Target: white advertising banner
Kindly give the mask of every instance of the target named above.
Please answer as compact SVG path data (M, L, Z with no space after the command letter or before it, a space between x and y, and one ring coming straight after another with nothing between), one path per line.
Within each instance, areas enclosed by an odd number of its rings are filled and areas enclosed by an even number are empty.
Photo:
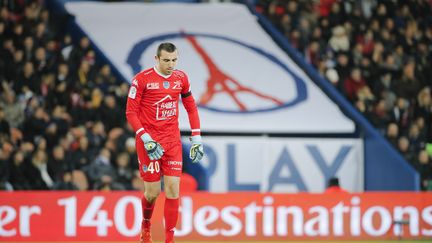
M281 138L249 137L245 138L233 137L205 137L205 147L206 157L201 163L208 170L210 181L209 192L245 191L278 192L284 193L307 192L323 192L329 179L334 176L338 177L343 188L351 192L362 192L364 187L364 169L363 144L361 139L300 138Z
M128 81L139 71L154 65L154 58L157 46L162 42L172 42L179 48L179 61L178 68L184 70L189 76L195 98L198 102L203 131L214 132L267 132L290 133L352 133L355 129L354 123L341 112L337 105L328 98L272 39L260 26L256 18L244 5L231 3L219 4L190 4L168 3L161 4L141 3L70 2L66 4L66 9L76 17L76 21L90 38ZM184 110L180 118L181 130L190 130Z
M410 242L430 242L432 234L432 194L425 192L414 192L360 193L356 194L340 193L307 193L295 194L244 192L218 193L197 192L182 194L179 201L179 215L174 237L179 242L340 242L366 242L387 242L391 241ZM52 192L40 191L0 192L0 238L2 242L137 242L140 236L142 215L141 206L142 192L136 191L89 192L63 191ZM155 203L152 219L152 237L155 242L164 242L164 200L158 199Z

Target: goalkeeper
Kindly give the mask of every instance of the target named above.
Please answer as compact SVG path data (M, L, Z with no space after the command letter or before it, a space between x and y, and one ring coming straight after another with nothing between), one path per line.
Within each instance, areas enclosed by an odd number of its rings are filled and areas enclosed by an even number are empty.
M178 122L178 106L180 96L188 114L191 131L191 140L192 144L189 155L193 163L200 161L204 155L200 132L200 122L197 108L191 92L189 80L185 73L175 68L178 58L177 48L171 43L160 43L155 57L156 63L154 67L141 71L133 78L128 95L126 111L126 117L136 134L136 147L139 163L139 171L145 185L145 189L142 203L143 217L141 235L141 243L152 243L151 234L151 219L156 199L161 191L161 178L163 174L165 197L164 211L165 227L165 243L174 242L173 236L178 216L179 200L179 187L182 170L182 147Z

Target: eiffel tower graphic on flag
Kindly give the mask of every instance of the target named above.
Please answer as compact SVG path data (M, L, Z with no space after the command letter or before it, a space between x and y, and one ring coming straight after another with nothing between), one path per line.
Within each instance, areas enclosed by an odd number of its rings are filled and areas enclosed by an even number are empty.
M209 77L207 81L207 89L202 95L199 100L199 105L206 105L213 99L216 94L225 93L231 98L240 111L247 111L247 108L244 102L243 102L238 98L239 93L249 93L254 95L262 99L270 101L279 106L284 104L282 101L278 99L262 93L243 85L235 79L229 75L225 73L213 62L211 58L203 48L199 44L195 37L191 35L186 34L183 32L188 42L190 43L200 56L208 68L209 73Z

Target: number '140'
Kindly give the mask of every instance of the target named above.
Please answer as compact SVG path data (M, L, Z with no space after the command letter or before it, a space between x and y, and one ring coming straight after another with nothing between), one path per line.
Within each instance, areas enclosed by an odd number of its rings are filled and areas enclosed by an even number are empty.
M140 232L141 224L139 217L134 217L134 222L132 226L128 228L126 221L126 209L129 204L131 204L134 211L134 215L139 215L141 208L141 203L138 198L130 196L122 197L116 204L114 210L113 220L110 219L107 211L101 208L106 198L102 196L94 196L85 210L83 214L79 219L79 223L77 224L78 220L77 216L77 198L75 197L64 198L58 200L58 205L64 206L65 212L65 229L65 235L69 237L73 237L77 235L77 227L95 227L98 236L107 236L109 227L115 226L116 229L121 235L130 237L135 236Z

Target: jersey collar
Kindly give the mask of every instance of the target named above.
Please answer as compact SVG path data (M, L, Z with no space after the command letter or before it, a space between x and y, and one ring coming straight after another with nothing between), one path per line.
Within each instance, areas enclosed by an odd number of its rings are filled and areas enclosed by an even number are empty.
M165 75L161 73L157 70L156 66L153 67L153 68L158 75L163 77L163 78L167 79L173 74L167 75Z

